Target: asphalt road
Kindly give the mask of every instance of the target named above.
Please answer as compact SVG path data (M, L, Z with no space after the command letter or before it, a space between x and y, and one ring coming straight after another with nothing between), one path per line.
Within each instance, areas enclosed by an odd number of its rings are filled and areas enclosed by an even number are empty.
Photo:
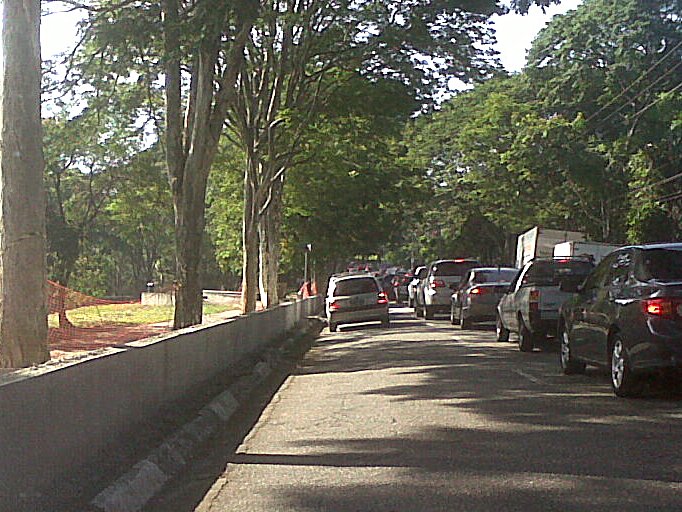
M408 309L393 309L391 329L375 326L347 327L331 335L326 329L301 362L277 374L239 419L147 508L148 512L363 511L603 511L682 510L682 393L655 385L645 398L626 400L613 396L606 375L595 370L579 376L561 376L553 348L522 355L514 343L495 343L493 328L463 332L443 319L428 321L413 319Z

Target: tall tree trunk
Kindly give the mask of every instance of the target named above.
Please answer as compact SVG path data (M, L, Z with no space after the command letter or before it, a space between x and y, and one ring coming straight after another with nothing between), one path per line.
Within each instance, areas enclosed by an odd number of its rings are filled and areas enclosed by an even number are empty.
M189 187L192 193L183 195L184 202L176 208L175 230L176 244L176 279L174 325L174 330L201 323L203 303L199 269L201 260L201 251L205 219L204 192L191 190L195 187ZM193 173L188 173L185 179L203 180L203 186L205 190L205 183L201 171L197 170ZM202 183L196 183L197 188L202 188Z
M176 256L177 285L174 324L175 329L200 323L202 318L202 295L199 271L205 216L205 198L207 181L227 114L227 109L233 97L244 55L244 49L258 6L255 1L237 3L234 23L238 27L228 50L221 55L228 4L201 4L200 9L216 8L210 13L204 12L207 22L203 25L198 47L191 54L191 76L184 118L182 112L182 80L180 55L186 56L180 37L180 0L162 0L166 115L166 159L175 212ZM227 62L220 65L223 56Z
M260 275L261 299L264 303L264 307L271 307L277 305L280 300L278 290L278 279L281 250L281 232L283 201L283 177L272 185L271 200L259 220L260 242Z
M40 2L36 0L4 0L3 7L4 24L2 38L4 58L0 75L0 193L0 367L24 367L50 360L47 342L46 264L45 212L46 202L43 180L44 165L40 108L41 67L40 54Z
M242 246L243 263L242 268L242 313L248 313L256 310L256 302L258 282L258 262L259 258L258 225L258 218L256 200L252 181L255 177L257 163L254 158L249 157L246 164L247 168L244 179L244 203L242 233L243 237Z

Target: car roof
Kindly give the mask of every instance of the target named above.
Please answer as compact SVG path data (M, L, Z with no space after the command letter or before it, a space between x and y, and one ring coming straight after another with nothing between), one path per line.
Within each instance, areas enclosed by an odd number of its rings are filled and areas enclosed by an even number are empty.
M471 258L456 258L452 259L442 259L431 262L429 266L441 263L478 263L478 260Z
M340 274L331 277L335 282L355 279L362 278L370 278L376 280L375 276L369 273L358 273L354 274L350 274L346 275Z
M471 269L470 268L470 272L477 272L481 271L490 272L495 272L505 270L513 271L517 271L520 270L514 267L475 267Z
M624 246L616 250L625 249L631 249L631 248L644 250L659 249L682 250L682 242L669 242L665 243L658 243L644 244Z

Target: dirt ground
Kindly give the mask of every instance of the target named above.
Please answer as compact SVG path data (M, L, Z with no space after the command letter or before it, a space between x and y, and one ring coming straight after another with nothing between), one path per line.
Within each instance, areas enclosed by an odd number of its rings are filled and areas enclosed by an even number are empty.
M75 327L66 329L50 328L48 344L49 344L51 359L56 360L65 359L104 348L118 346L130 342L167 333L172 330L172 321L153 324L126 326L99 326L88 328ZM237 309L204 316L202 323L207 324L238 316L240 313Z

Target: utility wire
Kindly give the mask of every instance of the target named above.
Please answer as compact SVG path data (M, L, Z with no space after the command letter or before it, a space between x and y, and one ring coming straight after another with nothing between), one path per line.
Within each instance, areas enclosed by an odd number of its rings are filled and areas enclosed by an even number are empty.
M636 113L635 116L638 116L643 113L657 103L663 99L663 96L659 96L659 97ZM664 91L663 94L668 94L676 92L678 89L682 88L682 82L678 84L672 89L668 91Z
M597 121L597 127L621 111L630 104L629 102L634 102L638 98L679 67L682 66L682 61L668 70L649 85L638 92L635 96L630 99L628 103L624 103L618 108L607 115L603 118ZM652 105L650 105L635 114L635 117L639 115L649 108ZM679 83L676 87L666 92L674 92L680 85ZM660 101L659 97L656 101Z
M625 89L589 117L586 122L590 121L624 95L661 63L674 53L676 49L682 46L682 39L670 50L662 57L658 60L625 88Z
M635 192L639 192L645 190L661 185L674 181L678 179L682 178L682 172L681 172L674 175L656 182L646 185L629 190L628 194Z

